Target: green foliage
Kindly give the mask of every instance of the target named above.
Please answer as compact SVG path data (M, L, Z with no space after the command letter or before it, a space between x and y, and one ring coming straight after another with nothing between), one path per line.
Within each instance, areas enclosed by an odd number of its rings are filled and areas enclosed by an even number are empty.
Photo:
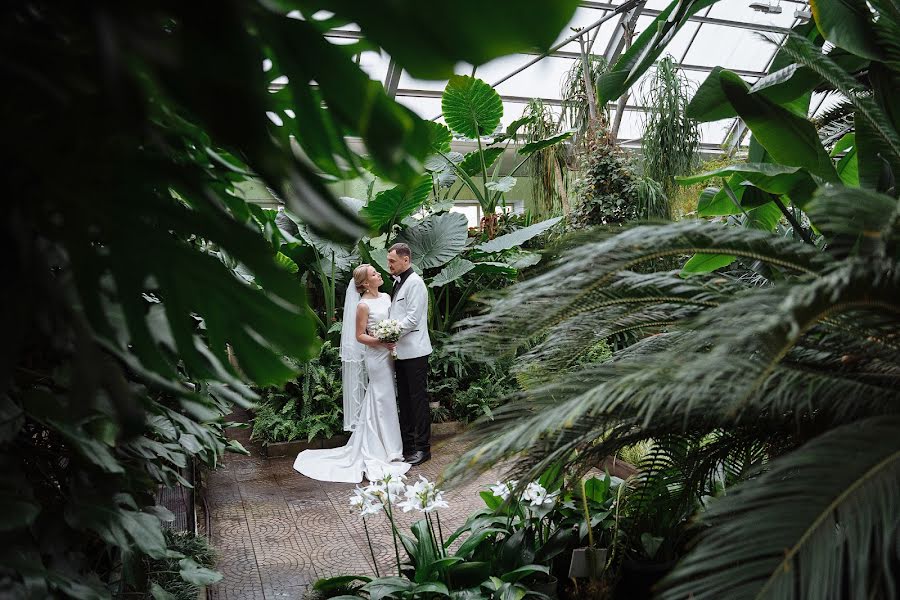
M177 532L167 529L165 533L166 543L169 550L182 556L153 560L145 559L145 570L147 574L147 582L153 598L159 600L196 600L200 586L205 584L200 581L216 582L222 577L210 570L215 566L216 554L206 538L189 532Z
M653 440L625 527L632 551L655 557L682 557L659 591L662 598L793 597L896 597L895 575L900 453L896 375L900 370L896 333L900 327L900 228L898 119L893 98L898 80L896 43L882 43L878 59L844 60L860 42L857 32L871 29L874 40L896 40L900 17L891 3L879 1L836 9L847 22L818 23L827 45L805 24L789 36L767 80L749 89L735 73L712 72L707 92L719 86L721 99L704 105L721 115L719 101L728 103L752 131L749 160L709 176L730 175L721 189L706 190L699 201L710 209L722 194L741 216L723 223L685 222L581 235L541 274L493 299L488 313L467 321L453 346L475 355L510 355L529 347L525 360L562 373L494 411L494 420L478 426L482 442L447 473L456 478L515 455L522 480L560 463L582 470L620 449ZM853 138L825 143L798 107L821 82L843 93L853 107ZM662 51L651 44L684 20L680 16L663 23L670 11L692 10L703 3L674 3L625 55L604 89L619 89L643 69L638 59ZM714 256L739 265L712 275L696 267L691 279L646 267L656 261L693 254L715 264ZM572 358L596 340L628 335L609 360L566 372ZM839 177L836 166L851 148L857 147L858 187ZM692 532L683 525L689 517L699 524Z
M695 13L714 4L718 0L673 0L643 31L614 65L610 66L605 74L601 76L598 85L598 101L601 105L617 99L636 83L648 68L652 66L664 49L667 43L688 20Z
M511 363L489 364L477 363L463 357L459 351L449 349L446 344L444 335L438 333L433 340L434 350L429 359L429 396L431 402L440 402L440 415L444 420L473 421L484 417L491 418L493 409L517 389Z
M642 98L642 105L650 107L645 116L641 155L644 175L660 183L662 194L654 194L654 202L646 201L651 197L645 185L639 187L639 196L642 200L641 216L646 219L653 218L670 219L671 213L667 199L678 189L674 177L692 173L698 162L698 154L700 143L700 133L697 123L687 117L686 111L692 88L671 57L667 56L658 62Z
M485 417L489 419L493 418L493 410L510 394L518 390L511 368L511 364L483 365L477 369L477 375L459 385L459 389L453 394L448 408L453 418L463 422L469 422Z
M314 437L329 438L341 431L343 423L341 369L339 350L326 341L322 347L319 357L303 364L300 370L300 376L285 385L283 389L269 388L260 391L261 400L255 410L251 439L267 442L280 442L304 439L310 442Z
M563 78L560 91L563 104L563 115L569 127L577 131L579 139L584 138L591 124L584 70L584 59L573 62ZM602 56L588 54L587 59L590 85L596 86L602 76L608 69L607 60ZM597 101L597 105L602 113L598 117L602 123L609 124L609 111L606 103Z
M542 214L550 216L568 212L567 154L563 146L557 145L541 150L534 154L527 164L531 183L532 197ZM530 142L543 139L556 134L559 129L559 123L554 113L540 100L530 100L523 114L530 119L524 126L525 141Z
M638 218L638 197L636 180L622 151L600 131L591 132L581 175L575 184L576 194L578 199L573 218L574 224L581 227L596 225L620 225Z
M0 369L0 436L4 507L0 561L5 593L14 597L109 598L147 592L135 577L142 559L163 557L166 546L152 497L159 485L185 484L180 471L196 460L214 469L226 450L246 451L223 435L224 417L236 403L247 407L256 397L250 386L277 386L295 377L294 365L317 354L316 320L306 303L304 286L311 262L329 285L319 333L329 331L335 277L348 255L304 238L302 243L279 234L275 216L241 200L234 186L253 177L272 190L303 223L307 236L323 234L330 240L356 241L367 229L351 206L338 202L323 181L359 177L365 164L402 187L416 184L419 165L441 140L433 128L391 98L354 60L376 41L413 74L448 74L460 59L479 64L511 51L550 44L574 10L575 2L530 3L517 19L487 19L474 26L459 6L424 25L407 5L390 11L354 2L336 3L330 19L290 18L285 3L233 3L215 7L192 3L77 6L42 1L4 5L0 39L9 89L1 108L5 138L17 151L7 159L9 187L18 191L2 208L3 245L11 294L2 313L6 349ZM330 43L324 33L348 21L360 24L363 38L345 46ZM361 137L369 155L364 160L349 148L346 136ZM200 580L203 569L186 562L181 569ZM509 4L500 2L479 10L507 11ZM288 81L270 91L274 78ZM398 27L414 34L395 36Z

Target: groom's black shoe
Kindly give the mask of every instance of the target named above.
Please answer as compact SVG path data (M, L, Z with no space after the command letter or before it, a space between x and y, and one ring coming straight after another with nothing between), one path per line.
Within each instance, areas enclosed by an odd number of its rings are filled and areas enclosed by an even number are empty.
M418 465L430 460L431 456L430 452L426 451L417 451L406 457L404 457L406 462L413 466Z

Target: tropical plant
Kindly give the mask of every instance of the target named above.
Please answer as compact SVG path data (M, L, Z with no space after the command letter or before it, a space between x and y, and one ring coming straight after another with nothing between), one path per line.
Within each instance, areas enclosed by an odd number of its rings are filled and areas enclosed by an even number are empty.
M604 57L592 54L586 56L582 55L581 59L574 62L563 77L561 85L562 115L569 128L577 130L577 140L584 140L589 128L592 124L585 73L587 68L588 80L594 89L609 65ZM599 112L594 118L606 126L610 123L608 103L600 103L596 105Z
M170 556L163 559L151 560L145 558L145 566L151 597L155 600L196 600L199 592L204 586L215 583L222 578L221 574L212 571L216 561L216 553L205 537L189 532L176 532L168 528L164 533Z
M639 338L607 361L529 390L496 411L494 421L481 425L482 443L459 461L455 475L522 453L517 467L523 478L561 460L582 468L626 445L673 436L691 440L680 457L682 498L697 498L724 470L743 480L700 512L698 540L663 584L661 598L896 597L898 515L900 511L900 400L896 384L900 369L897 335L900 324L900 207L896 182L900 173L900 120L893 97L898 78L900 15L894 3L879 0L869 3L813 3L814 24L799 27L786 38L772 73L750 88L738 75L715 68L692 102L694 115L712 119L735 112L752 131L750 162L720 169L709 177L736 174L739 180L699 199L706 206L720 193L736 212L761 224L740 228L718 223L692 222L632 228L612 237L598 234L564 253L553 268L493 301L490 313L470 321L456 343L464 350L498 354L536 343L530 355L550 367L567 365L585 344L629 330ZM601 81L601 90L612 99L640 75L690 13L712 2L673 2ZM810 90L826 81L854 105L854 136L839 143L841 158L830 156L806 114ZM690 255L741 257L766 266L764 283L700 273L684 279L676 272L638 272L650 260ZM798 234L797 238L773 233L782 217ZM809 218L808 229L795 215L795 207ZM818 245L812 243L812 231L822 234Z
M338 350L325 341L317 358L304 363L300 367L298 377L281 388L273 387L259 390L260 399L255 408L251 441L279 442L303 439L310 441L315 437L330 438L342 430L342 399L341 364Z
M477 7L504 16L471 23L465 15L475 3L458 3L440 19L421 24L408 3L387 7L351 2L331 3L327 19L305 4L260 2L123 4L102 1L86 7L36 0L2 7L2 70L9 85L0 111L7 143L17 149L7 157L8 185L18 191L1 209L9 295L3 312L5 339L0 392L0 461L3 465L0 570L5 596L103 598L140 592L142 559L165 559L167 548L159 520L168 516L151 500L158 486L181 481L179 471L195 458L214 469L225 449L244 450L221 433L234 402L247 406L255 396L245 381L261 386L277 385L295 376L284 355L301 361L314 355L316 323L306 307L303 289L262 232L265 219L233 191L234 184L254 175L275 191L314 232L351 240L366 230L362 222L333 198L318 172L330 179L355 177L366 163L397 184L411 186L429 149L429 126L391 99L353 60L364 50L381 46L412 75L445 78L460 59L479 64L506 53L550 44L575 10L575 1L516 3L517 18L509 18L510 2ZM346 22L357 23L366 39L347 45L330 44L324 33ZM361 136L370 155L365 162L348 148L345 135ZM224 262L234 260L259 286L249 285Z
M639 211L638 193L636 179L630 168L629 162L623 152L609 137L604 128L590 130L580 176L575 185L578 202L574 212L573 223L575 227L584 227L596 225L622 225L638 218Z
M540 545L535 549L536 514L546 515L557 494L547 495L547 490L536 482L532 487L540 488L542 495L536 498L537 509L517 508L515 514L507 510L503 515L493 510L503 505L503 500L485 491L482 495L489 507L470 515L465 524L445 538L440 523L440 509L449 507L441 491L423 477L412 485L403 485L403 477L392 476L363 488L357 488L351 497L351 505L359 507L368 540L367 517L384 511L395 540L400 539L408 559L401 563L398 548L395 554L398 576L342 576L317 581L313 588L335 598L382 598L388 596L405 599L466 598L474 600L499 600L542 595L532 591L525 583L528 578L549 572L548 567L532 562L537 559L547 562L566 549L569 540L577 535L570 530L540 540ZM421 512L425 517L411 525L411 536L398 531L393 513L398 509ZM522 526L519 514L525 515L531 525ZM370 541L369 548L377 568L377 561ZM509 493L509 487L499 486Z
M527 164L532 192L532 198L540 214L554 216L559 214L568 215L571 210L567 191L568 151L564 145L558 144L534 152ZM560 124L554 113L540 99L531 99L522 116L528 120L522 129L525 142L530 143L553 136L558 133Z
M674 177L692 174L699 161L700 132L698 124L686 115L687 107L693 90L671 56L666 56L658 62L644 89L641 104L646 107L641 145L641 159L644 175L660 183L664 199L672 195L678 187ZM643 218L671 219L671 212L667 202L647 203Z
M485 234L490 241L496 234L497 208L503 205L505 194L516 185L515 175L535 153L558 145L570 137L574 131L558 133L554 130L548 131L551 135L529 141L516 150L522 158L507 176L500 177L500 168L505 150L516 137L521 128L535 119L536 115L526 115L512 123L504 132L494 135L503 117L503 104L499 94L486 82L470 76L456 75L450 79L442 95L442 108L447 127L437 124L432 127L432 150L435 155L425 163L432 176L435 191L454 176L459 178L477 199L484 214ZM450 151L450 144L453 134L477 141L477 149L464 156ZM473 177L480 177L482 185L478 186Z

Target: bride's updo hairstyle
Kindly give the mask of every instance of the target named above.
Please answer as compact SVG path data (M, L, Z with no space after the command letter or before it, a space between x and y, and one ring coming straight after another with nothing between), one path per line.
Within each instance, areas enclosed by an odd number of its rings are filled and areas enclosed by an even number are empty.
M368 278L370 265L365 263L358 266L353 272L353 278L356 286L357 292L361 295L365 293L365 289L364 285Z

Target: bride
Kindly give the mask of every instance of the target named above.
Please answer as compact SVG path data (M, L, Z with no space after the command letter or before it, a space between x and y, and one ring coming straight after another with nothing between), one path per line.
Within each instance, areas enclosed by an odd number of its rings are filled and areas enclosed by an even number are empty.
M354 270L345 300L343 328L341 338L341 356L343 367L344 411L344 428L353 432L347 444L340 448L320 450L305 450L297 456L293 468L302 474L320 481L359 483L365 477L371 481L381 479L390 474L404 474L411 466L402 462L403 449L396 403L393 362L389 355L394 344L387 344L368 334L378 322L388 318L391 302L389 295L378 291L384 280L375 268L367 264L362 264ZM351 319L355 314L355 328Z

